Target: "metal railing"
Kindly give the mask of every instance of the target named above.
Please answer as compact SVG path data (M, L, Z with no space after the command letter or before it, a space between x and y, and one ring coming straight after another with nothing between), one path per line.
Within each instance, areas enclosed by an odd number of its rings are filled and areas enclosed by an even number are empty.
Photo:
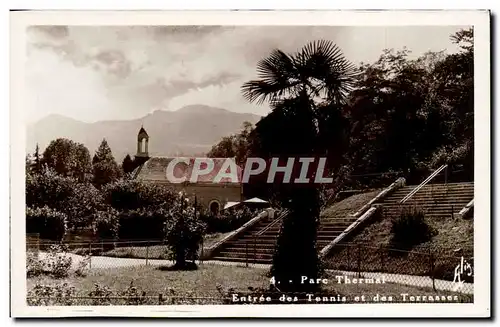
M245 263L247 267L251 261L255 264L257 259L257 239L267 231L271 228L279 223L288 215L289 211L290 210L286 209L281 211L273 221L261 230L253 235L252 236L251 241L247 241L245 244Z
M447 169L448 165L444 164L435 171L416 187L398 203L403 204L408 200L422 188L427 184L442 171L446 169ZM446 175L445 177L445 185L446 183Z

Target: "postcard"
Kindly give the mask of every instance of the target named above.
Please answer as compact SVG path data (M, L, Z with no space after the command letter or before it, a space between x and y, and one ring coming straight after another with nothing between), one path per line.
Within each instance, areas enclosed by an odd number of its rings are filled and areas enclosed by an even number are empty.
M490 183L490 14L487 10L443 11L11 11L11 316L16 317L382 317L453 317L474 318L491 316Z

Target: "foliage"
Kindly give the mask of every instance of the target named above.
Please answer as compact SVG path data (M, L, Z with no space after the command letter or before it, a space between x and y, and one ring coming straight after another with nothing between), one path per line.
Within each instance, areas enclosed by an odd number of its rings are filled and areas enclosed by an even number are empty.
M93 182L97 187L101 187L101 186L111 182L117 180L121 173L117 164L114 158L110 147L105 139L103 139L93 158L92 162L93 172Z
M166 218L166 208L159 206L160 207L148 208L144 208L124 211L119 214L119 224L118 235L120 239L129 240L135 239L142 240L162 240L164 236L164 232L163 231Z
M38 233L42 239L47 239L57 241L62 240L66 232L66 226L67 218L65 214L46 206L39 208L32 208L28 207L26 210L26 233Z
M448 159L443 153L449 153L467 144L473 144L473 105L474 101L473 94L473 46L472 29L458 31L451 40L462 48L460 52L448 55L443 52L429 52L416 59L409 59L410 52L406 49L399 51L387 48L375 63L361 66L361 74L354 91L350 94L348 115L353 122L350 132L350 142L348 157L353 168L353 174L364 174L391 171L404 171L408 183L421 182L421 171L428 171L439 161L443 162ZM473 170L473 161L471 156L462 164L471 178Z
M98 236L99 239L114 240L118 238L119 226L120 221L119 218L119 214L114 208L109 207L105 210L97 211L94 215L93 220L93 224L94 234Z
M27 297L27 301L29 306L52 306L56 305L63 306L74 305L76 302L75 295L76 291L75 287L70 285L66 283L55 285L45 285L36 283L28 292Z
M136 166L134 162L131 158L129 154L127 154L124 158L122 162L122 169L124 174L127 174L132 173Z
M26 177L26 205L29 207L42 207L47 206L54 209L63 210L66 206L67 200L72 196L74 184L76 184L76 179L71 178L58 175L54 170L48 169L40 174L28 174Z
M81 181L87 180L90 178L91 168L91 162L89 150L84 145L68 139L58 138L50 143L43 153L42 166L44 166L52 169L57 173L63 176L73 177Z
M417 207L404 208L399 216L392 221L391 231L392 235L390 242L390 248L402 250L408 250L419 244L429 241L437 232L430 226L429 226L425 220L425 215L423 211Z
M213 146L209 152L208 151L207 157L214 158L235 158L236 163L239 165L243 165L246 161L248 155L250 144L250 135L254 129L253 125L249 122L244 122L240 133L234 134L223 138L220 142Z
M115 182L108 184L103 187L103 193L105 204L110 206L117 210L134 210L142 208L156 207L165 203L168 205L173 203L176 197L174 193L164 185L152 183L147 183L137 180L120 180Z
M44 255L44 257L40 258L34 253L27 254L26 269L28 278L35 277L41 275L49 275L55 278L64 278L70 275L72 264L72 258L66 255L67 249L60 245L52 245Z
M177 198L174 204L166 213L167 216L165 228L165 239L171 252L171 257L175 262L175 268L180 269L186 269L188 260L194 261L198 256L198 250L204 235L206 227L196 214L195 207L189 204L189 199L181 192Z
M114 295L112 290L107 286L102 286L96 283L94 285L94 289L88 293L88 296L92 298L91 306L92 305L112 305L112 298Z
M44 272L44 267L42 262L38 257L38 253L28 252L27 253L26 270L27 274L27 278L35 277L43 274Z
M44 266L44 270L49 274L55 278L64 278L69 276L72 265L72 258L66 254L67 250L64 246L58 245L52 245L46 255L42 262Z
M207 225L206 233L223 233L235 230L240 227L253 218L257 215L258 211L252 210L245 207L233 210L225 210L218 214L214 214L208 211L201 215L200 218Z
M96 189L93 185L87 182L78 182L75 178L61 176L51 169L47 169L39 174L28 174L26 178L26 202L28 207L39 208L46 206L63 213L68 217L67 222L67 228L72 229L89 226L92 216L96 211L101 209L103 200L100 191Z

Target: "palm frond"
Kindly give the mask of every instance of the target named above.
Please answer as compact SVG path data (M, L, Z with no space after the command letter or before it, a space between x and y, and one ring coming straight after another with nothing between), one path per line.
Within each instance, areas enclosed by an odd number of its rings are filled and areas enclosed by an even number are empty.
M292 58L280 50L274 50L268 57L259 61L257 65L257 72L260 79L251 81L244 84L241 89L244 97L250 102L256 101L259 105L266 101L274 101L286 95L291 95L296 92L295 88L299 82L296 77L296 69Z

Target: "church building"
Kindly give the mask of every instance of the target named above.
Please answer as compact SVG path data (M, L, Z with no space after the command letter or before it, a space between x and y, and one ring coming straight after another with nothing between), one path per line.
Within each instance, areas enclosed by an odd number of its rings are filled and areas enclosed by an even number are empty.
M227 182L213 182L226 158L211 158L214 163L214 168L211 173L199 176L196 182L193 183L189 182L194 162L196 158L184 158L189 164L183 162L176 164L176 168L175 173L177 178L186 177L186 181L182 183L171 183L167 178L167 167L174 158L161 156L149 156L149 136L142 126L138 133L137 142L137 152L135 156L135 162L138 166L133 173L133 178L147 182L160 183L165 184L177 191L184 191L192 200L196 195L196 201L204 207L217 214L229 202L239 202L243 200L241 178L238 178L238 182L229 181ZM238 176L241 176L242 169L238 167Z

